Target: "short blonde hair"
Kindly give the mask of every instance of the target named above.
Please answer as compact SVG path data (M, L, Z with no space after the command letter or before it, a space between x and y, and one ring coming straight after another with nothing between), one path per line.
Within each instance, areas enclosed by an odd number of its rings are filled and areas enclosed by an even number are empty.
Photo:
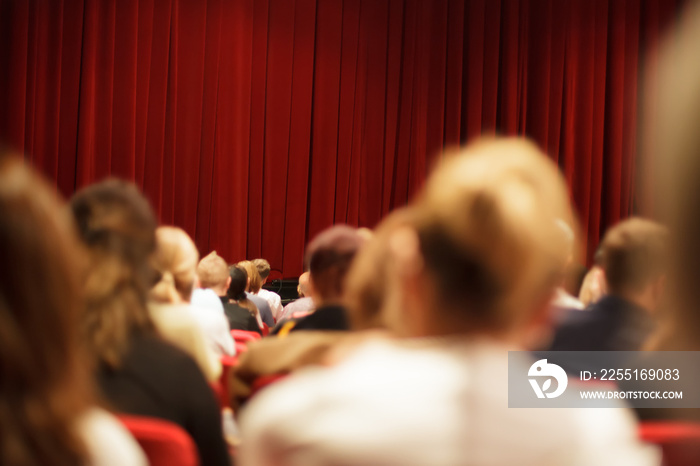
M422 254L429 273L434 277L447 319L464 323L471 328L489 328L493 330L508 330L528 320L526 313L551 293L562 272L570 245L559 231L555 219L562 219L576 231L578 226L572 216L565 182L556 165L529 141L517 138L503 138L479 141L454 154L448 154L430 177L416 205L420 212L417 229Z
M195 245L187 233L178 227L162 226L156 229L156 250L152 257L152 264L155 270L160 273L160 279L151 290L150 297L153 301L164 303L171 303L176 302L180 299L189 303L195 280L195 272L199 258L199 254Z
M246 272L249 280L248 291L254 294L258 293L262 286L262 279L255 264L251 261L245 261L238 262L237 266L243 268Z
M216 251L213 251L200 260L196 270L200 283L203 288L216 288L224 285L229 277L228 266L225 260L218 255Z

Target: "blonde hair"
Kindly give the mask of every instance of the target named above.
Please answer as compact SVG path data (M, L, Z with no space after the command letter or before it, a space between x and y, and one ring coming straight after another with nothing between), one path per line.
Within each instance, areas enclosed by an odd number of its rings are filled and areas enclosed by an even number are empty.
M249 284L246 290L254 294L258 293L262 286L262 279L255 264L251 261L245 261L238 262L237 266L243 268L246 272L249 280Z
M565 182L557 167L532 143L518 137L477 141L458 153L447 155L428 180L424 191L417 201L418 219L416 228L425 265L438 287L438 297L448 323L497 330L509 330L528 320L526 313L548 297L560 277L571 245L558 229L556 219L564 220L575 232L577 224L572 217Z
M354 258L345 280L345 289L344 300L346 305L351 326L355 330L360 330L391 327L395 327L385 308L388 300L389 276L391 272L391 255L389 251L389 242L391 235L397 228L415 225L416 214L413 208L403 208L394 211L381 222L374 233L370 229L363 235L367 239Z
M224 285L228 278L229 277L228 266L225 260L218 255L216 251L213 251L200 260L199 264L197 265L196 272L203 288L216 288Z
M156 229L156 250L152 257L152 264L155 270L161 274L160 279L150 291L150 300L161 303L176 303L182 301L189 302L195 281L195 271L199 258L199 254L195 245L185 231L177 227L167 226L162 226Z

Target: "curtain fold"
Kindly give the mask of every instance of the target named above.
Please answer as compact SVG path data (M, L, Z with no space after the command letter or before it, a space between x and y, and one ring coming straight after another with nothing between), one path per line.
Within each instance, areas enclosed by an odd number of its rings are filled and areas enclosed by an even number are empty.
M580 216L586 257L590 259L605 228L636 211L649 212L652 202L635 190L647 182L636 153L639 145L637 114L641 67L653 70L656 47L666 26L678 16L679 3L659 0L512 0L0 0L0 139L40 168L67 197L82 186L112 175L132 180L143 189L163 223L179 225L191 234L203 254L215 248L229 262L263 256L285 277L302 272L304 244L323 228L339 222L372 227L392 209L405 204L420 189L433 161L443 150L485 134L529 135L561 166L569 185L573 204Z

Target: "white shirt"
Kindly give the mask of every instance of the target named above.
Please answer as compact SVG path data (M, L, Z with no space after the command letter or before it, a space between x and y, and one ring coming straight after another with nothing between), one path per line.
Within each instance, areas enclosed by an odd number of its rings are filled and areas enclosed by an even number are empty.
M230 326L227 318L224 312L222 301L212 289L195 289L192 294L190 311L194 319L199 325L203 331L208 344L216 356L233 356L236 354L235 345L230 333Z
M95 408L82 416L77 426L78 432L86 443L89 457L89 466L147 466L148 462L143 452L136 441L122 424L115 418L105 411Z
M262 288L258 291L257 295L264 299L269 303L272 314L275 320L277 321L283 309L280 296L278 294L268 290Z
M427 347L412 347L403 342L372 342L363 346L348 359L333 368L316 368L304 370L260 392L243 411L241 421L243 440L239 463L245 466L287 465L291 466L352 465L452 466L464 464L498 466L524 465L533 466L643 466L660 464L657 448L641 444L636 438L636 427L631 413L625 409L509 409L507 396L508 348L491 343L433 344Z

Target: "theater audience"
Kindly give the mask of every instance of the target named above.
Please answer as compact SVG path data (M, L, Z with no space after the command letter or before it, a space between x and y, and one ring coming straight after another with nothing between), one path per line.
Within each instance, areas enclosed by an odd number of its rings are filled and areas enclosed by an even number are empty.
M230 282L227 292L228 303L225 304L226 313L232 328L250 331L255 331L261 334L262 326L262 321L258 309L247 297L245 291L248 281L247 275L244 269L236 266L228 267Z
M307 316L292 319L287 321L273 332L278 335L287 335L290 331L311 330L349 330L349 325L346 310L342 303L345 277L355 255L365 240L355 229L344 225L336 225L320 233L308 245L306 255L306 262L309 266L310 280L315 311Z
M246 290L246 294L248 299L253 302L259 311L261 319L267 326L271 328L274 326L275 322L269 303L265 299L258 295L262 285L262 279L257 268L252 261L242 261L235 265L245 270L248 278L248 284Z
M659 309L664 297L666 254L668 233L665 228L651 221L638 218L632 218L619 223L607 232L601 244L602 264L607 282L608 294L593 304L584 312L570 312L557 328L550 350L557 351L631 351L640 350L654 329L655 314Z
M267 260L260 258L252 261L258 271L262 281L260 289L257 294L268 302L274 319L278 321L283 308L281 303L281 299L279 295L262 287L267 283L271 270L271 266Z
M97 406L88 363L80 344L78 317L82 305L80 287L83 258L69 214L45 181L30 171L20 159L0 152L0 262L5 272L0 283L0 465L56 465L60 466L145 465L147 461L134 440L117 420Z
M183 351L160 338L147 310L148 292L158 278L150 263L156 244L156 221L149 204L134 185L115 180L109 180L85 188L75 194L71 201L72 212L77 222L79 234L88 250L88 272L83 283L86 301L82 322L87 348L95 361L99 386L106 402L118 412L159 418L178 424L188 432L197 448L202 465L228 465L229 459L222 433L221 417L217 401L202 372L193 359Z
M187 353L196 361L209 381L214 381L219 378L222 368L216 353L212 350L203 331L194 316L208 314L206 309L193 309L190 302L196 276L195 270L199 257L196 247L188 235L179 227L161 226L156 229L156 249L151 262L155 270L159 275L159 279L149 293L150 302L148 308L151 317L161 335ZM220 313L216 332L209 341L222 341L224 336L228 337L230 346L233 346L225 317Z
M231 373L232 405L237 409L245 403L253 393L253 387L257 381L284 376L305 367L330 363L341 357L374 332L383 330L385 324L380 314L384 298L384 290L388 271L387 262L389 258L386 252L390 232L399 226L408 224L412 218L408 209L400 209L390 214L379 226L376 235L366 233L364 237L370 239L357 253L346 276L347 287L342 302L346 303L352 332L341 332L334 330L309 330L290 333L282 338L268 338L256 343L244 354L240 357L238 365ZM299 284L304 284L303 277Z
M555 229L554 218L566 218L569 210L565 184L555 165L533 146L520 140L480 142L444 162L428 181L426 189L416 203L419 218L415 226L396 229L389 240L390 267L384 305L393 308L387 313L402 324L397 333L408 338L368 342L335 367L303 370L257 394L243 411L241 428L245 439L240 457L242 465L363 464L444 465L465 464L518 465L646 465L658 462L656 451L638 443L631 413L620 409L590 410L549 409L534 411L507 408L508 351L522 347L532 329L548 321L549 301L559 280L566 249Z
M197 272L202 287L213 291L223 305L224 313L229 323L230 329L240 329L261 332L262 322L259 317L257 308L251 303L247 302L245 306L239 305L235 297L240 297L235 290L239 287L241 282L232 283L232 277L229 273L229 268L225 260L214 251L202 258L197 267ZM230 290L233 284L234 290Z
M298 278L298 283L297 290L299 298L287 304L284 308L278 320L278 325L283 322L291 318L296 318L305 316L312 312L315 308L311 294L309 272L305 272Z

